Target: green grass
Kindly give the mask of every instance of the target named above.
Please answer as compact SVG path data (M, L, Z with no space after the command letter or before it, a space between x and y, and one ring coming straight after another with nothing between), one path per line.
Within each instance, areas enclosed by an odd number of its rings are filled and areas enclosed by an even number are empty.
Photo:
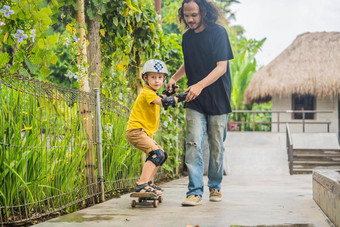
M68 212L73 211L84 204L83 200L94 195L87 186L86 177L86 162L84 157L90 145L96 153L95 143L89 143L82 123L84 119L80 113L79 102L66 102L66 92L63 96L57 89L52 89L48 92L53 92L53 98L45 97L37 97L39 91L34 95L23 92L26 88L24 82L16 90L0 84L1 93L0 102L1 115L0 122L0 206L3 223L12 223L61 210ZM140 173L140 152L137 152L128 145L125 139L125 132L126 118L122 117L113 111L107 111L102 118L103 130L103 149L104 177L107 182L112 182L122 179L134 178ZM94 157L95 169L94 183L97 176L97 166L96 157ZM111 124L111 128L105 127ZM42 93L47 94L47 90Z

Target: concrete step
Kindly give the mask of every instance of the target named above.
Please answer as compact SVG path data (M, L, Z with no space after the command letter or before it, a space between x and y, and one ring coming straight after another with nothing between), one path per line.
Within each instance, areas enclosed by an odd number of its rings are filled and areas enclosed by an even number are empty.
M340 149L317 149L307 148L303 149L299 148L301 149L295 149L294 147L293 152L295 154L339 154L340 156Z
M340 158L340 154L328 154L322 153L324 154L293 154L293 157L300 158L307 158L305 159L314 158Z
M311 174L313 172L313 168L303 168L305 169L293 169L293 174ZM331 169L335 171L340 173L340 167L338 168L324 168L327 169ZM320 168L314 168L315 169L322 169Z
M340 162L338 161L295 161L295 159L293 163L295 167L296 166L298 165L305 166L339 166L340 169Z
M294 161L324 161L339 162L340 164L340 154L295 154L293 155Z

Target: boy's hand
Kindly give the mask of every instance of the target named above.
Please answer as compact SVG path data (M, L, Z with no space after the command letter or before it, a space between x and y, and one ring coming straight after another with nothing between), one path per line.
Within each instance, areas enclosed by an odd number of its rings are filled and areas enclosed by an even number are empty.
M176 93L179 89L179 86L175 84L172 84L171 90L170 88L168 88L162 92L162 94L167 96L167 97L172 95Z

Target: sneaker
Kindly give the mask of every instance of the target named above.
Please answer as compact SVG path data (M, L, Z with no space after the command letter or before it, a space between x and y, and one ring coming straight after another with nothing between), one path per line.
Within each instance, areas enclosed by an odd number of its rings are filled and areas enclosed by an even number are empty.
M190 195L182 202L182 206L193 206L200 205L202 200L202 196L198 195Z
M209 200L215 202L220 202L222 199L222 192L221 194L220 190L210 189L210 193Z

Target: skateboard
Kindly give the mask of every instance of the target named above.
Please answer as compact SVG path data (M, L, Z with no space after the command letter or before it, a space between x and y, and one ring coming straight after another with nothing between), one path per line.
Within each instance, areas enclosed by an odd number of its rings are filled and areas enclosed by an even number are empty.
M138 198L137 201L133 199L131 202L131 206L132 208L136 207L137 204L143 205L144 204L152 204L154 208L157 208L159 202L161 204L163 199L162 196L151 192L132 192L130 195L130 197L134 197Z

